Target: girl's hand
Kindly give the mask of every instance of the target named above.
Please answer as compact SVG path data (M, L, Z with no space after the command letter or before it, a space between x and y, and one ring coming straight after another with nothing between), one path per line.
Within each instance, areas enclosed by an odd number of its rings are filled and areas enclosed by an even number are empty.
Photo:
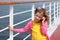
M46 18L45 17L41 18L44 20L41 22L44 22Z
M13 27L12 26L8 26L8 29L12 31L13 31Z

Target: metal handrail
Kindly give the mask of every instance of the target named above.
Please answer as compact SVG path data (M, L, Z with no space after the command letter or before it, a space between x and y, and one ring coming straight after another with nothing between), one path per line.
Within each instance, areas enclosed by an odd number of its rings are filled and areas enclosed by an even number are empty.
M15 13L12 15L16 15L26 13L31 11L33 10L25 10L27 11L17 12L19 13ZM3 15L5 16L1 16L0 19L3 18L9 17L9 15Z
M4 2L2 1L1 0L0 5L9 5L20 4L27 4L32 3L43 2L55 2L60 0L36 0L34 1L10 1L6 2L8 1Z
M32 18L27 18L29 19L24 20L13 25L14 26L18 25L27 21L31 19ZM0 31L1 32L2 32L8 29L8 27L5 28L1 30Z

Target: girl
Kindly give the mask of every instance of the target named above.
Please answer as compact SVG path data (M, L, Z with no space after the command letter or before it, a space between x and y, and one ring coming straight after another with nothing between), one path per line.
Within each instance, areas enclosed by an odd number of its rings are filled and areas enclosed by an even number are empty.
M17 33L21 33L25 32L29 30L31 34L32 38L32 40L50 40L47 34L48 22L48 16L46 14L46 10L43 8L36 8L34 16L34 20L29 21L25 27L20 29L13 29L10 25L8 28L12 31L13 31Z

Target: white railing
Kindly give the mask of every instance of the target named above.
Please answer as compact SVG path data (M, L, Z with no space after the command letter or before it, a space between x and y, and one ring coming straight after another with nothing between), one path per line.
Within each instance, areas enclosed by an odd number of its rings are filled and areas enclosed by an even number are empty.
M0 19L4 18L9 17L10 21L11 22L9 22L11 26L16 26L27 21L31 19L34 20L34 14L33 14L35 9L35 5L36 4L32 3L32 9L31 10L27 10L22 12L20 12L13 14L13 5L10 5L10 13L9 11L10 14L9 15L1 16ZM52 27L52 24L55 23L56 20L60 15L59 16L60 11L59 13L60 9L58 7L60 7L59 5L60 3L56 2L54 2L53 6L51 2L50 1L48 6L44 6L47 4L43 3L42 7L44 8L49 7L49 10L46 12L49 12L49 27ZM13 19L14 17L12 16L16 15L20 14L19 15L24 13L31 12L32 10L32 18L27 18L29 19L24 20L13 25ZM13 34L12 30L11 32L10 30L10 35L9 36L11 37L6 40L13 40L13 36L14 37L18 35L20 34L18 33L14 35ZM8 27L5 28L1 30L0 31L1 32L2 32L8 29ZM23 40L26 40L30 35L30 34L26 36ZM52 8L50 7L54 6L54 7L53 11L54 9L54 13L51 12ZM54 18L53 23L51 20ZM55 12L57 12L57 16L56 18L56 13ZM54 15L52 18L51 15ZM51 32L50 37L52 34ZM57 8L57 10L55 9ZM56 6L57 4L57 7ZM49 30L48 29L48 31L49 31ZM49 35L49 32L48 33Z
M13 16L18 15L29 12L33 11L31 10L25 10L27 11L20 12L13 14ZM9 17L9 15L4 15L6 16L1 16L0 19L3 18Z
M13 16L18 15L29 12L33 11L31 10L25 10L27 11L20 12L13 14ZM9 15L4 15L6 16L1 16L0 19L3 18L9 17ZM8 27L5 28L1 30L0 31L1 32L8 29ZM15 25L16 25L16 24L15 23Z
M10 18L9 22L10 26L13 26L13 5L10 5L10 11L9 9L10 12L9 13L10 17L9 20ZM10 35L9 33L10 39L11 40L13 40L13 33L10 29Z

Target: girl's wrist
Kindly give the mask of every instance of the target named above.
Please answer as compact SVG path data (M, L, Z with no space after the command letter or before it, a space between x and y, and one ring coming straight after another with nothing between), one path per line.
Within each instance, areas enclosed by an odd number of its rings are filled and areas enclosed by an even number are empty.
M44 21L45 20L41 21L44 22Z

